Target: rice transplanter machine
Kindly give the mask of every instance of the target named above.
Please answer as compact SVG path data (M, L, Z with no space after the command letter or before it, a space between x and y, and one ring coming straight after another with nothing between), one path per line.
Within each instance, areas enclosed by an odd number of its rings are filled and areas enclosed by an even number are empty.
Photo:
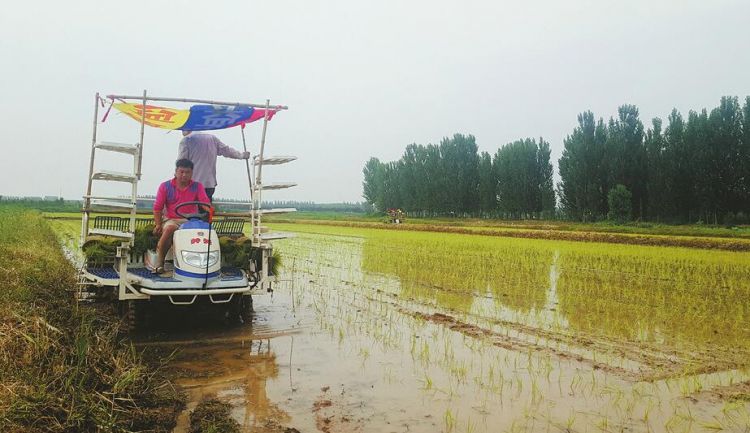
M112 252L105 261L85 259L79 273L79 300L105 296L115 300L128 328L132 330L144 326L148 308L153 301L175 305L215 304L226 309L227 314L246 321L252 310L251 291L270 290L275 277L272 241L289 237L287 233L272 233L260 224L263 215L292 212L297 209L262 209L262 192L297 186L293 183L262 183L263 166L289 163L297 158L290 156L264 156L269 121L287 106L264 104L223 102L195 99L151 97L145 90L141 96L107 95L106 99L96 93L89 170L82 211L81 247L106 240ZM152 219L137 217L138 183L140 183L145 126L174 130L204 131L240 127L243 145L246 152L245 125L262 120L262 131L258 152L246 161L249 201L239 204L247 207L247 211L219 214L224 219L215 219L213 205L186 203L176 210L187 220L174 234L172 248L165 264L165 272L155 275L149 267L155 254L152 248L145 248L137 232L145 230ZM105 121L113 107L140 123L139 138L134 144L98 141L98 126ZM98 152L113 152L132 156L132 169L123 172L99 169L95 163ZM220 237L244 248L241 263L223 264ZM129 184L130 195L126 196L96 195L94 191L96 185L110 182ZM192 104L189 109L177 109L149 104L171 102ZM204 212L185 213L189 205L195 205ZM105 107L108 100L109 108L100 122L99 107ZM249 222L250 227L246 236L245 225Z

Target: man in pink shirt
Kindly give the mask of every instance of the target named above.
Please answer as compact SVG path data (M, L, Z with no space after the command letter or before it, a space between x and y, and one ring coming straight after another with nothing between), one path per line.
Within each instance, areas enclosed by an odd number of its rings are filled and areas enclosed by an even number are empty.
M216 173L216 163L218 155L234 159L248 159L250 155L249 152L241 152L221 142L218 138L213 135L200 133L196 133L189 131L182 131L184 138L181 140L178 151L178 159L190 159L194 164L194 179L204 185L208 198L212 199L217 184Z
M172 245L172 235L185 220L175 213L175 208L182 203L195 201L211 203L202 184L192 180L193 164L189 159L177 159L176 164L175 175L173 179L164 182L159 186L153 208L155 227L153 231L154 235L160 236L157 246L157 257L154 272L159 273L164 271L163 266L166 255ZM184 214L197 213L197 205L181 207L180 212Z

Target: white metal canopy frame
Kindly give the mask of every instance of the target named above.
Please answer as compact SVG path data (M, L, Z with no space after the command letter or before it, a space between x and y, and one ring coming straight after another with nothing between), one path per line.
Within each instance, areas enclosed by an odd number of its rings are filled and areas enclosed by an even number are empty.
M139 292L133 285L133 280L127 277L128 270L129 252L134 243L136 225L138 184L142 175L141 170L147 111L146 107L149 102L172 102L202 104L229 107L246 107L264 109L262 131L258 154L245 161L249 190L250 208L247 213L233 213L232 216L249 217L251 221L252 235L252 246L262 248L264 264L270 257L272 246L267 241L288 237L281 233L265 233L261 226L261 215L273 213L292 212L297 209L262 209L261 195L263 190L268 190L294 187L296 183L277 183L264 185L262 181L262 169L264 165L277 165L293 161L297 157L285 156L268 157L264 155L268 123L273 112L289 109L283 105L271 105L270 100L266 100L265 104L220 101L200 99L159 97L149 96L145 89L141 96L117 95L106 95L107 99L125 102L131 101L141 103L139 140L134 144L103 142L97 142L99 105L104 100L98 92L95 96L93 127L89 169L87 181L86 193L83 197L81 241L81 246L92 235L102 235L116 237L122 240L121 246L117 249L116 270L118 271L119 299L137 299L148 298L154 291ZM132 171L122 172L95 169L95 158L98 150L128 154L133 156L133 164ZM100 208L112 213L113 208L120 213L129 213L128 230L90 227L90 214ZM92 195L94 181L131 183L131 197L112 197ZM114 285L115 281L90 275L89 284L103 285ZM240 126L244 151L248 151L243 125ZM261 280L268 279L268 268L264 266ZM170 294L179 294L179 290L170 290Z

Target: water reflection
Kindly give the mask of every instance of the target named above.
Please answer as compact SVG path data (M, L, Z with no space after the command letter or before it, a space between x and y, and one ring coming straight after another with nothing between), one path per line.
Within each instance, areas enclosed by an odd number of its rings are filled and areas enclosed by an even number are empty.
M701 317L688 309L702 305L692 294L685 305L664 303L669 285L640 287L632 282L645 281L645 276L689 282L693 279L723 284L735 295L748 289L742 277L749 264L701 251L521 240L436 234L340 229L359 238L303 234L278 246L286 262L284 271L301 311L313 311L320 332L305 335L300 343L324 347L329 363L309 362L302 380L309 390L327 389L331 383L341 384L341 395L350 398L343 406L362 418L367 431L393 431L395 426L406 426L399 431L463 431L505 431L590 430L594 427L642 432L671 431L682 420L719 420L727 431L736 431L732 419L746 419L746 406L738 406L739 415L728 415L723 405L684 399L698 391L748 380L745 372L729 371L733 364L748 363L739 347L734 354L712 351L713 358L697 355L713 350L689 328L676 333L678 326L689 327L689 317ZM719 373L698 376L684 374L693 363ZM728 266L738 267L734 276L721 275ZM659 319L677 322L670 328L658 324ZM662 297L643 292L657 288ZM697 285L684 285L681 290L697 290ZM652 302L650 311L641 301ZM322 390L323 403L330 396ZM636 294L622 293L635 287ZM627 306L625 315L617 310Z
M364 241L337 245L330 237L304 238L307 248L321 240L330 254L311 253L318 257L343 258L338 267L353 284L367 284L368 275L389 275L396 278L394 291L401 297L480 319L508 321L564 334L576 339L613 340L635 345L634 351L648 347L683 358L686 363L716 363L715 369L748 366L750 357L750 254L673 248L599 244L422 233L367 231Z
M188 409L182 415L174 432L188 432L188 414L202 399L215 397L232 405L231 416L243 427L243 431L254 431L258 428L265 428L269 425L282 425L290 420L289 415L270 399L267 393L268 382L276 379L279 374L279 366L269 338L264 340L244 340L229 344L225 343L218 344L194 345L182 348L174 361L170 363L170 368L178 378L175 382L188 392Z

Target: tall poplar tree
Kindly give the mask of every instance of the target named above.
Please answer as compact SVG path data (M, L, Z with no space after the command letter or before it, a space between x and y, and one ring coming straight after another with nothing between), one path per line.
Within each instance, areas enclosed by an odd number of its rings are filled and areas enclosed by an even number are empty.
M609 161L610 185L623 184L632 194L632 215L636 218L643 218L647 201L646 190L647 192L646 179L647 171L645 150L643 141L644 135L644 127L638 116L638 109L633 105L623 105L618 108L618 118L609 120L608 133L608 138L606 143L607 157Z
M539 216L543 211L552 212L555 206L552 175L552 167L549 159L550 151L549 144L542 139L537 144L536 140L527 138L510 143L502 147L497 151L493 163L497 180L498 209L515 217L527 217L533 215Z
M750 96L747 96L743 108L743 118L742 125L743 133L741 153L742 167L742 176L744 180L743 185L743 194L742 202L745 205L741 211L745 213L745 217L750 221Z
M372 157L367 162L363 170L364 179L363 184L363 197L367 202L373 206L376 211L384 211L384 196L385 168L378 158Z
M553 175L553 168L550 159L551 151L549 142L540 137L537 149L537 157L538 185L540 197L540 211L543 212L545 217L553 217L556 206Z
M662 120L655 117L652 121L652 127L647 130L644 141L646 154L647 176L647 193L648 201L647 214L650 219L663 219L668 213L668 201L669 191L667 183L668 169L668 162L666 159L666 154L665 141L662 132Z
M558 163L561 180L558 186L558 190L562 208L571 217L575 219L588 220L605 217L607 209L607 201L606 197L611 183L608 175L607 150L605 146L607 141L607 130L602 120L595 122L593 112L587 111L578 115L578 125L571 134L564 141L564 148L563 153Z
M744 188L743 157L742 145L743 139L742 122L742 112L737 97L722 97L719 106L713 109L708 118L708 125L707 141L704 146L704 164L701 171L702 181L700 191L709 214L713 214L714 223L718 221L721 217L729 212L736 213L741 209Z
M497 194L496 190L497 184L497 179L492 164L492 156L487 152L482 152L479 161L479 209L482 214L487 215L495 211L497 206Z
M695 168L696 158L694 149L690 148L685 139L686 124L682 115L674 108L668 118L668 124L665 130L664 137L666 169L665 176L666 187L668 192L666 196L666 208L672 222L690 222L692 210L695 206Z

